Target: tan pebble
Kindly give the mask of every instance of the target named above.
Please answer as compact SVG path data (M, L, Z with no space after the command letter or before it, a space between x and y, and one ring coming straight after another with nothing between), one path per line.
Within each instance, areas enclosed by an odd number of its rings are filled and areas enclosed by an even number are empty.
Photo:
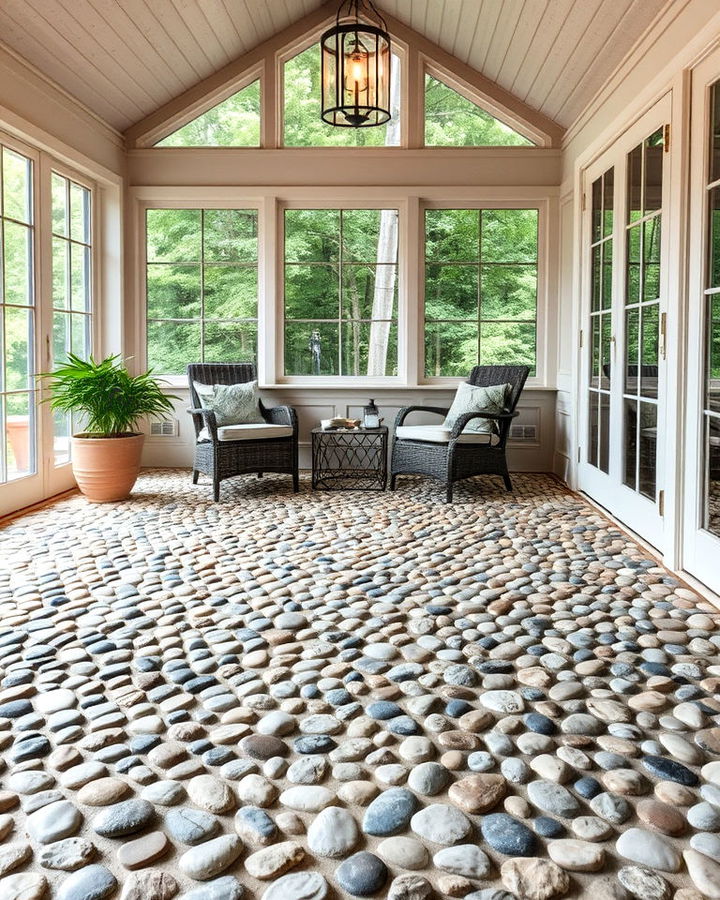
M532 812L529 804L524 798L514 795L506 798L503 805L506 812L511 815L521 818L528 818Z
M92 781L80 788L78 792L78 801L89 806L107 806L120 800L132 791L127 783L118 778L112 777L106 777Z
M296 813L290 812L279 812L275 818L276 823L279 829L286 834L299 835L305 833L305 825L302 819Z
M472 889L472 882L461 876L444 874L437 878L437 886L439 894L453 897L462 897Z
M688 787L673 782L661 781L656 784L654 791L656 796L659 800L672 806L689 806L695 803L697 799L695 792Z
M465 764L465 756L461 751L455 750L451 750L442 754L439 760L440 764L444 766L451 771L456 771L464 768Z
M133 869L142 868L151 864L164 855L170 847L168 839L164 833L158 831L154 831L122 844L117 851L117 857L120 863L127 869Z
M452 802L466 812L474 814L483 813L493 808L504 798L507 788L507 783L503 775L491 774L475 774L459 780L451 785L449 789L449 797Z

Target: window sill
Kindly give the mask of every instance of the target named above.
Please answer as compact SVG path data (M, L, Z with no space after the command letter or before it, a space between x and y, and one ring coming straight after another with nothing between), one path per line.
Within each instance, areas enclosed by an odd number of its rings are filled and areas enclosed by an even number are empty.
M336 382L320 380L316 381L302 381L260 384L258 389L269 391L326 391L356 392L366 395L369 391L376 392L450 392L455 390L464 379L459 378L441 383L406 384L398 382L381 383L375 382L358 383ZM187 381L184 377L172 376L156 376L161 383L161 386L175 391L180 390L189 391ZM556 393L559 388L552 386L547 386L540 384L525 384L524 392L536 392Z

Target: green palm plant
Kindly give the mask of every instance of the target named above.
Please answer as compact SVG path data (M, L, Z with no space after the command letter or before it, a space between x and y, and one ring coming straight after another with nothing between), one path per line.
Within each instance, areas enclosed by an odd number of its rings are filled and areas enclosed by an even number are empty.
M132 377L119 355L112 355L97 363L92 356L87 361L69 352L66 362L50 373L42 373L39 377L46 380L51 392L48 402L54 411L72 412L80 415L85 422L85 435L100 437L121 437L136 432L141 419L148 417L166 418L173 409L172 400L180 398L164 393L159 383L151 376L151 371Z

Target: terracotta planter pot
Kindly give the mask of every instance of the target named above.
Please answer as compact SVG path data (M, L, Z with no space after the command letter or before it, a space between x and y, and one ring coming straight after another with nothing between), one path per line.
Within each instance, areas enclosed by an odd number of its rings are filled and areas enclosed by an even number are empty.
M132 490L138 475L144 438L144 434L130 434L111 438L76 435L72 437L72 467L79 489L91 502L108 502L126 499Z

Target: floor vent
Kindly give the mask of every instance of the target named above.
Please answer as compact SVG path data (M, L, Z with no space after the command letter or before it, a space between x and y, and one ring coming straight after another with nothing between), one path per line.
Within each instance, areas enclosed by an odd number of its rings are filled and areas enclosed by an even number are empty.
M179 421L176 419L169 419L167 420L159 420L151 422L151 436L159 438L173 438L179 436Z
M512 425L510 432L510 439L514 442L537 442L537 425Z

